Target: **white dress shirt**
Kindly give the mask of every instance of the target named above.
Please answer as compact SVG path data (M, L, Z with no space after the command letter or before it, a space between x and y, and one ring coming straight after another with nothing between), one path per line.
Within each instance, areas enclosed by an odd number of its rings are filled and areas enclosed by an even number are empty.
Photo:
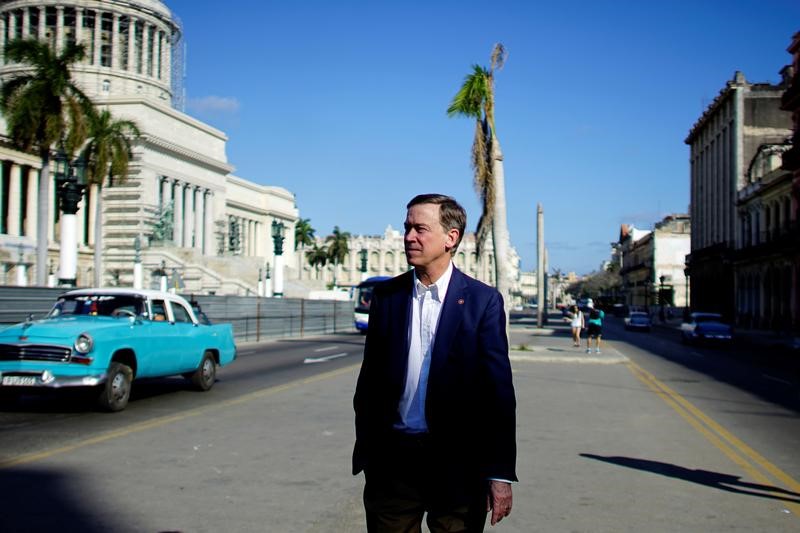
M428 432L425 416L425 403L430 363L442 306L452 274L453 266L451 262L443 275L432 285L426 287L414 274L412 316L409 332L409 343L408 364L404 390L398 407L399 421L394 427L402 432L415 433Z

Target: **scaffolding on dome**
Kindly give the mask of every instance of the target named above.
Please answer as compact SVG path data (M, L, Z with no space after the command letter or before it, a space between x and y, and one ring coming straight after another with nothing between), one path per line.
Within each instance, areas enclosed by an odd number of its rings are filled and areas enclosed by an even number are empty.
M173 39L171 50L171 77L172 107L182 112L185 112L186 99L185 88L185 81L186 73L185 64L186 44L183 38L183 24L179 17L173 14L173 21L176 27L172 35Z

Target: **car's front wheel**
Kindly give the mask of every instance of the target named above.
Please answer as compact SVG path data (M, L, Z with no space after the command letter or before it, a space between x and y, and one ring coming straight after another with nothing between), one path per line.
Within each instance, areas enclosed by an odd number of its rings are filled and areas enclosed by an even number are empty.
M190 379L194 387L202 391L207 391L213 387L216 377L216 362L213 355L210 351L206 351L204 354L199 366L191 375Z
M131 368L128 366L118 362L112 362L109 367L107 379L100 387L100 392L97 398L97 402L100 408L107 411L114 412L123 410L127 405L129 400L133 375Z

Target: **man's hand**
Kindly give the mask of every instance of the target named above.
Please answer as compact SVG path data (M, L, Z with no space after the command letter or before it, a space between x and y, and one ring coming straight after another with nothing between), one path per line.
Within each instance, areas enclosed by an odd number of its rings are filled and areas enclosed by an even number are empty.
M512 507L512 489L510 483L501 481L490 480L489 493L487 497L487 512L491 509L491 525L494 526L504 518L510 514Z

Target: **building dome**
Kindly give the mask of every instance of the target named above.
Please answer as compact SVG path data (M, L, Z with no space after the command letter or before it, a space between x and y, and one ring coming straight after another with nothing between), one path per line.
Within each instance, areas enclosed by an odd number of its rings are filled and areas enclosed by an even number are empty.
M9 0L0 4L0 49L11 40L22 38L36 38L49 43L57 51L71 43L83 43L86 48L86 59L74 68L75 80L93 100L99 103L108 98L133 97L155 100L167 105L182 107L181 74L173 77L173 72L182 72L181 28L168 8L159 0ZM5 61L0 50L0 77L16 74L22 67Z

